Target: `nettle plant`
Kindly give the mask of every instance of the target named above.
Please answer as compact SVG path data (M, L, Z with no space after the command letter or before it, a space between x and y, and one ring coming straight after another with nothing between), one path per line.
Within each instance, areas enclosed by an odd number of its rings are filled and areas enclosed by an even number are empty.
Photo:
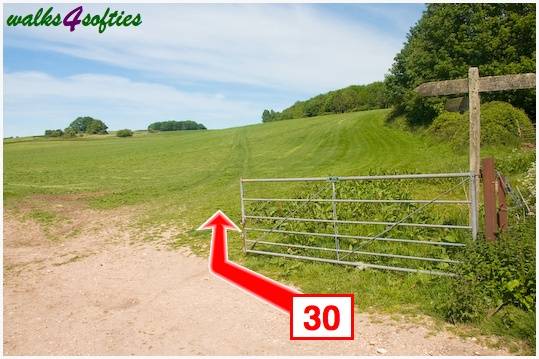
M442 308L446 318L453 322L463 322L480 320L487 314L491 317L506 307L514 307L527 311L535 311L536 303L535 237L535 221L534 217L529 217L514 225L494 243L487 242L483 239L469 244L460 256L462 264L457 267L458 278L454 282L447 301ZM510 312L505 312L504 324L511 326Z

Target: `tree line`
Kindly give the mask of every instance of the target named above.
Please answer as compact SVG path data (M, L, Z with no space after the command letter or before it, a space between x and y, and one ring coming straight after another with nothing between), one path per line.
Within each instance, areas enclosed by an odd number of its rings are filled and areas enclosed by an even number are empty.
M157 122L151 123L148 127L148 131L171 131L192 130L206 130L206 127L202 124L194 121L188 120L186 121L169 121Z
M84 134L107 134L108 126L103 121L88 116L78 117L63 130L59 129L46 129L44 135L47 137L73 137ZM170 131L193 130L206 130L206 128L203 124L188 120L186 121L164 121L151 123L148 127L148 131ZM117 137L129 137L133 135L132 129L124 129L117 131Z
M383 82L376 82L366 85L354 85L341 89L318 95L305 101L298 101L281 112L267 109L263 111L262 118L263 122L267 122L306 117L311 117L326 114L340 113L357 111L386 108L388 105L385 94L385 87Z

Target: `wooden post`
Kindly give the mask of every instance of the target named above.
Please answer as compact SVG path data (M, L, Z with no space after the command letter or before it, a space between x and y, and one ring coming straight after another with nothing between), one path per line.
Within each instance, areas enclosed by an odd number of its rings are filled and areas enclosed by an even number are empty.
M477 67L470 67L468 77L469 107L469 165L470 171L474 176L476 194L475 198L479 198L480 164L480 106L479 83L479 72Z
M492 241L496 240L497 226L496 194L495 190L496 178L494 163L494 158L485 158L483 161L482 175L483 181L484 209L485 215L485 236L487 240Z

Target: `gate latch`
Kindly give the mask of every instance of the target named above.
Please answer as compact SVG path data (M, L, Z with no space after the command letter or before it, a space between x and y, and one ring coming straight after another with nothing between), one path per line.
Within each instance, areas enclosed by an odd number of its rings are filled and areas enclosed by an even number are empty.
M335 176L331 176L327 179L331 182L335 182L339 181L339 177Z

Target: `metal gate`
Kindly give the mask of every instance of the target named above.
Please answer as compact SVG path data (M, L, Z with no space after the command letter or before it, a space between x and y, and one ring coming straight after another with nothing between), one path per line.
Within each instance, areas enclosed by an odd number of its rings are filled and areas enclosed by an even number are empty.
M468 241L476 238L478 229L477 202L474 175L468 172L462 173L376 175L341 177L240 179L243 250L248 253L355 266L359 268L370 268L444 275L453 275L451 267L458 263L454 256Z

